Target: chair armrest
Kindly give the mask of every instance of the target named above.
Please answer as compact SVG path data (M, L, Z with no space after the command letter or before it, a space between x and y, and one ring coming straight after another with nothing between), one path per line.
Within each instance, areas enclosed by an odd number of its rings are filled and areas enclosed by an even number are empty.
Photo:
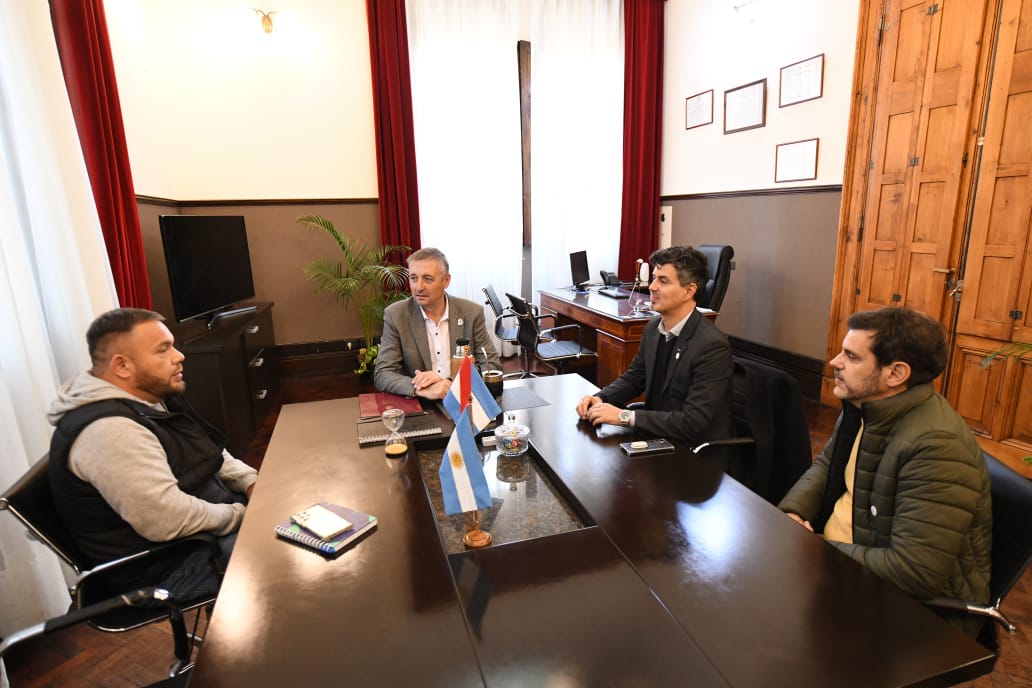
M718 446L731 446L752 444L756 441L750 437L739 437L706 441L692 448L691 450L693 454L698 454L709 447Z
M217 537L209 533L199 533L162 543L156 543L150 548L113 560L98 565L81 573L77 578L77 586L88 578L122 566L128 563L151 557L175 547L180 547L192 542L206 544L210 550L214 570L221 577L224 573L224 567L221 561L221 551Z
M1016 627L999 608L1001 600L997 601L995 605L983 605L953 598L937 597L928 600L924 600L923 603L930 606L953 610L993 619L1011 634L1016 633Z

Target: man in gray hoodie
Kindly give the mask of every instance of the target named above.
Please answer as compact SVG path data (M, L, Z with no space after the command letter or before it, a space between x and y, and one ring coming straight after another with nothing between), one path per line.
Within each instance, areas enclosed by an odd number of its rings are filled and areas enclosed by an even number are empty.
M86 337L93 366L64 383L48 412L48 420L56 426L50 450L50 481L57 511L85 556L95 564L138 551L156 544L206 531L220 537L223 563L228 560L257 472L225 451L222 433L196 415L180 395L185 389L182 354L173 346L173 337L160 315L148 310L121 308L102 314L91 324ZM157 584L184 598L205 596L218 590L219 579L211 566L208 548L202 546L184 558L182 553L123 570L114 583L129 588Z

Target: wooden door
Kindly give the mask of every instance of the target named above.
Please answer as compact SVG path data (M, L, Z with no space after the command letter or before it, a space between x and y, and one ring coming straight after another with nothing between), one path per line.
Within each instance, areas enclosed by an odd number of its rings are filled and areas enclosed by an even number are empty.
M955 276L964 223L957 210L961 204L964 151L971 137L974 94L986 4L961 0L889 0L885 9L868 182L863 217L856 310L905 305L927 313L950 327L953 310L949 294Z
M975 195L970 244L964 275L965 292L961 303L958 324L958 332L1007 341L1032 342L1032 318L1030 298L1032 291L1032 245L1029 238L1032 225L1032 132L1032 0L1005 0L1002 5L995 60L989 93L984 142Z

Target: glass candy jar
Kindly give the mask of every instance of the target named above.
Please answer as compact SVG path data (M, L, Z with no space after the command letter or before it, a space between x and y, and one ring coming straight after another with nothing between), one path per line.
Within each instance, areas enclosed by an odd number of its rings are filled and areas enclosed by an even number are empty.
M511 457L520 456L526 453L529 446L529 438L530 430L528 426L518 423L514 413L505 413L505 423L495 428L496 448L503 456Z

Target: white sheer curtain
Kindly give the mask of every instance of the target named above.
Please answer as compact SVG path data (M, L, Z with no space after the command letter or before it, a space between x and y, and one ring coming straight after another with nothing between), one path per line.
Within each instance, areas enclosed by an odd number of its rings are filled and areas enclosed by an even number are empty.
M61 380L88 365L84 334L94 315L117 305L117 298L61 72L46 0L0 0L0 321L5 329L0 337L0 491L10 486L48 449L51 430L43 415ZM31 542L12 516L0 511L0 636L66 610L69 600L58 558L36 542Z
M490 283L505 303L505 292L520 294L522 262L522 188L520 115L517 58L518 4L505 0L407 0L406 5L409 41L422 246L437 247L447 255L453 276L449 293L484 304L482 288ZM484 307L489 330L493 321L493 312Z
M599 281L599 270L616 271L619 251L622 186L623 96L623 5L621 0L542 0L533 4L534 11L531 24L532 66L532 290L571 284L569 253L586 249L592 281Z

